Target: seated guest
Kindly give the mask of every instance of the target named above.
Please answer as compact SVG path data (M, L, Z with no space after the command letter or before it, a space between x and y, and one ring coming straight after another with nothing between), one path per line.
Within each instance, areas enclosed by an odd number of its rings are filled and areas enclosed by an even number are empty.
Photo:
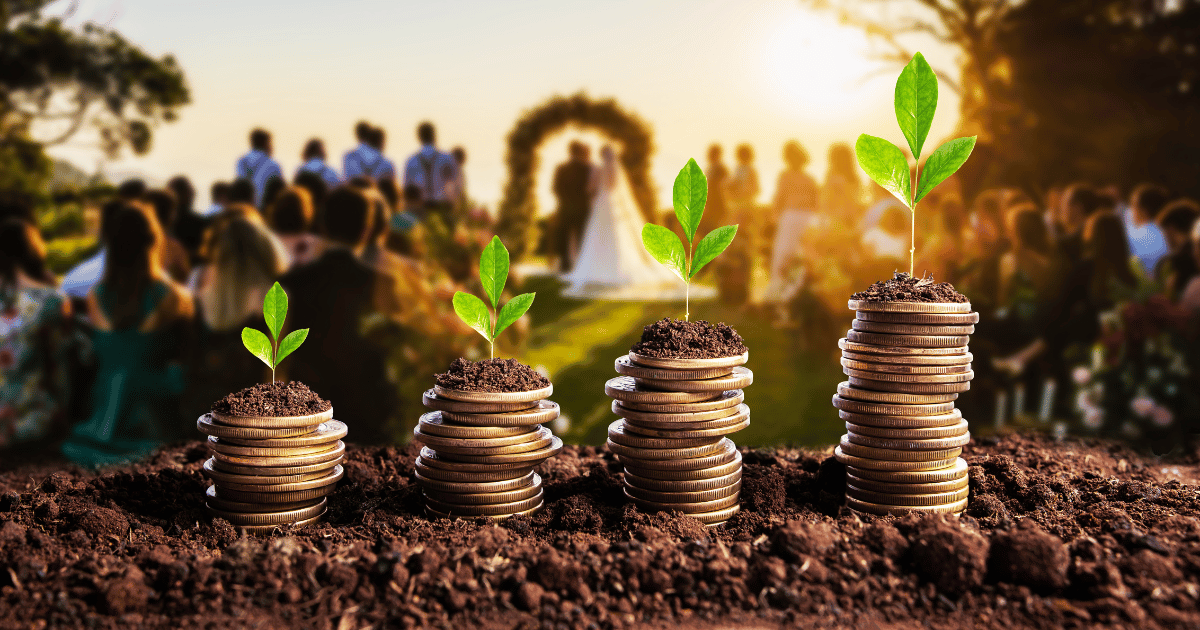
M211 203L202 213L204 217L211 217L219 212L232 201L231 197L232 191L232 185L227 182L215 182L210 189Z
M247 204L254 208L258 207L256 201L254 184L248 179L239 178L233 181L230 187L230 191L227 205L239 203Z
M198 262L198 252L207 222L206 218L199 214L194 207L195 197L195 190L190 181L187 177L181 175L168 180L167 189L173 193L177 201L176 217L173 232L188 253L190 265Z
M175 225L177 199L171 191L155 189L147 192L145 196L146 201L151 204L164 234L162 258L163 266L174 281L185 284L190 274L190 261L186 250L180 242L169 232L169 227Z
M1159 261L1170 253L1164 237L1156 222L1159 215L1169 200L1168 192L1165 188L1151 184L1141 184L1134 189L1130 196L1129 207L1126 220L1126 228L1132 252L1138 259L1146 276L1153 276Z
M1164 207L1158 217L1158 225L1168 246L1170 253L1161 260L1154 276L1164 283L1167 297L1173 301L1177 301L1192 278L1197 275L1199 269L1191 250L1191 235L1193 227L1200 215L1200 206L1190 199L1177 199Z
M1194 316L1200 313L1200 274L1193 276L1188 282L1182 296L1179 301L1180 305ZM1199 267L1200 265L1200 221L1196 221L1193 226L1190 247L1194 260Z
M166 441L184 436L188 427L178 416L179 398L184 388L182 363L194 309L190 293L169 279L159 260L163 235L150 208L134 201L121 207L114 217L104 278L88 295L87 315L93 329L92 344L98 370L92 395L92 416L75 427L61 449L76 464L94 466L127 462L142 457Z
M313 138L307 142L303 150L302 155L303 162L296 174L297 178L302 173L311 173L320 177L327 187L331 189L337 187L340 183L340 178L335 170L326 163L327 158L325 148L322 140Z
M86 259L67 272L62 283L62 291L72 299L83 300L104 275L108 236L112 226L112 219L118 210L123 207L124 201L119 199L108 202L101 206L99 232L97 242L99 249L94 255Z
M310 195L305 188L295 186L284 191L267 210L266 223L282 243L288 255L288 268L309 263L318 256L319 240L311 231L314 211Z

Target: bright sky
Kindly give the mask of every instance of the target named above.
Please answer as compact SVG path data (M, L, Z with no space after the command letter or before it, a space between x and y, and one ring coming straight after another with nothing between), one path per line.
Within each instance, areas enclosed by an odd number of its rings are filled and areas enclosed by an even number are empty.
M751 143L756 148L764 201L772 196L783 142L798 138L814 157L808 171L822 180L829 145L867 132L903 144L891 104L897 69L869 61L870 45L858 29L840 26L832 16L808 10L797 0L503 0L443 0L420 2L329 0L163 2L159 0L83 0L69 23L96 22L113 26L153 54L173 53L185 70L194 98L176 123L159 128L150 154L102 164L114 179L135 172L157 181L182 172L192 177L205 200L211 181L231 178L235 159L246 150L248 130L261 125L274 132L276 156L290 175L298 165L301 146L309 137L322 137L336 162L353 145L352 124L365 117L388 130L387 153L398 163L417 146L413 129L424 118L437 123L441 148L462 145L468 150L467 177L472 196L494 208L505 181L505 138L520 114L551 96L583 90L596 97L613 97L654 126L653 176L664 207L669 205L671 180L689 157L702 158L709 144ZM948 138L957 122L958 98L945 87L930 137L936 143ZM548 173L565 155L566 136L545 144L538 186L542 207L550 203ZM99 155L79 146L54 150L90 171L102 166ZM935 66L954 69L953 50L926 42L920 48ZM61 13L70 2L59 0L46 13Z

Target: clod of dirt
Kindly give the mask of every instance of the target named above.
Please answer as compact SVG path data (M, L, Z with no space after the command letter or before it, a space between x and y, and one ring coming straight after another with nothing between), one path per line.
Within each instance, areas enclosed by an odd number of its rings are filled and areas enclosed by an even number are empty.
M277 416L282 417L311 415L327 411L332 408L332 403L323 399L301 382L292 381L285 383L281 382L258 384L228 395L213 404L212 411L220 414L245 417L264 416Z
M867 290L854 293L850 299L871 302L912 302L935 303L966 303L970 300L954 288L952 284L945 282L936 283L931 275L920 279L903 272L896 272L891 280L875 282Z
M957 596L982 585L987 567L988 542L980 533L957 518L941 515L922 519L910 515L900 522L910 531L910 559L913 570L923 579L936 585L940 591Z
M472 362L460 357L451 364L447 372L436 375L435 380L439 387L460 391L483 392L522 392L542 389L552 384L548 379L515 359L502 359L494 358Z
M723 323L711 324L704 320L686 321L665 318L644 327L640 341L630 349L635 353L654 358L702 359L732 357L746 353L747 349L741 336L731 327Z
M1022 519L1014 530L997 532L992 538L989 560L989 572L994 580L1026 585L1034 589L1045 592L1065 587L1068 582L1067 573L1070 557L1067 549L1060 538L1044 531L1036 522L1029 519Z

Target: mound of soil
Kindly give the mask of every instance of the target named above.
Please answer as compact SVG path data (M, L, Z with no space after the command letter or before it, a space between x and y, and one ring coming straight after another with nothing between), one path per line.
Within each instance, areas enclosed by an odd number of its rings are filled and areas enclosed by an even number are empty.
M287 534L243 538L227 523L204 514L200 466L208 454L201 442L165 449L144 463L99 474L28 467L0 474L0 627L183 628L244 627L361 628L365 627L512 628L746 627L1017 628L1098 627L1180 628L1200 626L1200 505L1195 486L1200 469L1193 460L1166 463L1142 458L1114 444L1010 436L967 447L973 503L964 517L877 518L843 509L844 469L825 452L786 449L744 452L743 511L721 529L706 530L694 519L664 514L645 515L623 502L616 460L595 447L570 447L542 466L547 509L536 517L502 523L431 521L422 516L422 500L414 478L415 447L348 449L345 480L329 501L328 522Z
M711 324L704 320L686 321L665 318L644 327L640 341L630 349L634 352L648 357L695 359L720 358L740 355L748 351L739 333L731 327L723 323Z
M447 372L435 375L435 383L443 388L461 391L484 392L522 392L542 389L551 385L550 380L515 359L490 359L473 362L459 357L450 366Z
M867 290L853 294L850 299L872 302L913 302L936 303L966 303L970 300L958 291L948 282L935 282L931 275L920 279L903 272L896 272L891 280L875 282Z
M300 382L292 381L285 383L281 382L258 384L235 393L230 394L213 404L211 411L221 414L246 417L261 416L303 416L324 412L332 408L332 404Z

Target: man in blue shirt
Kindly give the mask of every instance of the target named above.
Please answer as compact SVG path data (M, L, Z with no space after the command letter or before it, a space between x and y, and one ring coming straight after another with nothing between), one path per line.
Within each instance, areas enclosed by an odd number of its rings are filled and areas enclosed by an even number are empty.
M270 133L259 128L253 130L250 135L251 150L237 161L235 168L235 177L248 180L253 184L255 205L261 208L264 195L267 189L268 182L272 179L283 180L282 171L279 164L271 157L272 151L272 142Z
M1171 253L1166 240L1156 220L1169 200L1169 194L1165 187L1144 183L1136 187L1131 194L1128 209L1122 213L1132 254L1137 258L1143 269L1149 277L1153 277L1158 262Z
M374 127L366 121L360 121L355 128L355 135L359 142L358 146L344 156L343 171L344 178L348 180L353 178L362 176L374 179L395 178L395 168L393 162L382 155L383 130Z
M415 186L421 190L424 204L427 209L447 211L451 208L453 189L459 180L458 165L452 156L437 149L435 128L431 122L423 122L418 126L417 135L422 146L420 150L408 159L405 168L405 186Z
M314 138L306 143L302 155L303 163L297 171L297 175L307 172L314 173L323 180L330 191L340 184L341 180L335 169L329 166L326 162L327 157L324 145L322 140Z

